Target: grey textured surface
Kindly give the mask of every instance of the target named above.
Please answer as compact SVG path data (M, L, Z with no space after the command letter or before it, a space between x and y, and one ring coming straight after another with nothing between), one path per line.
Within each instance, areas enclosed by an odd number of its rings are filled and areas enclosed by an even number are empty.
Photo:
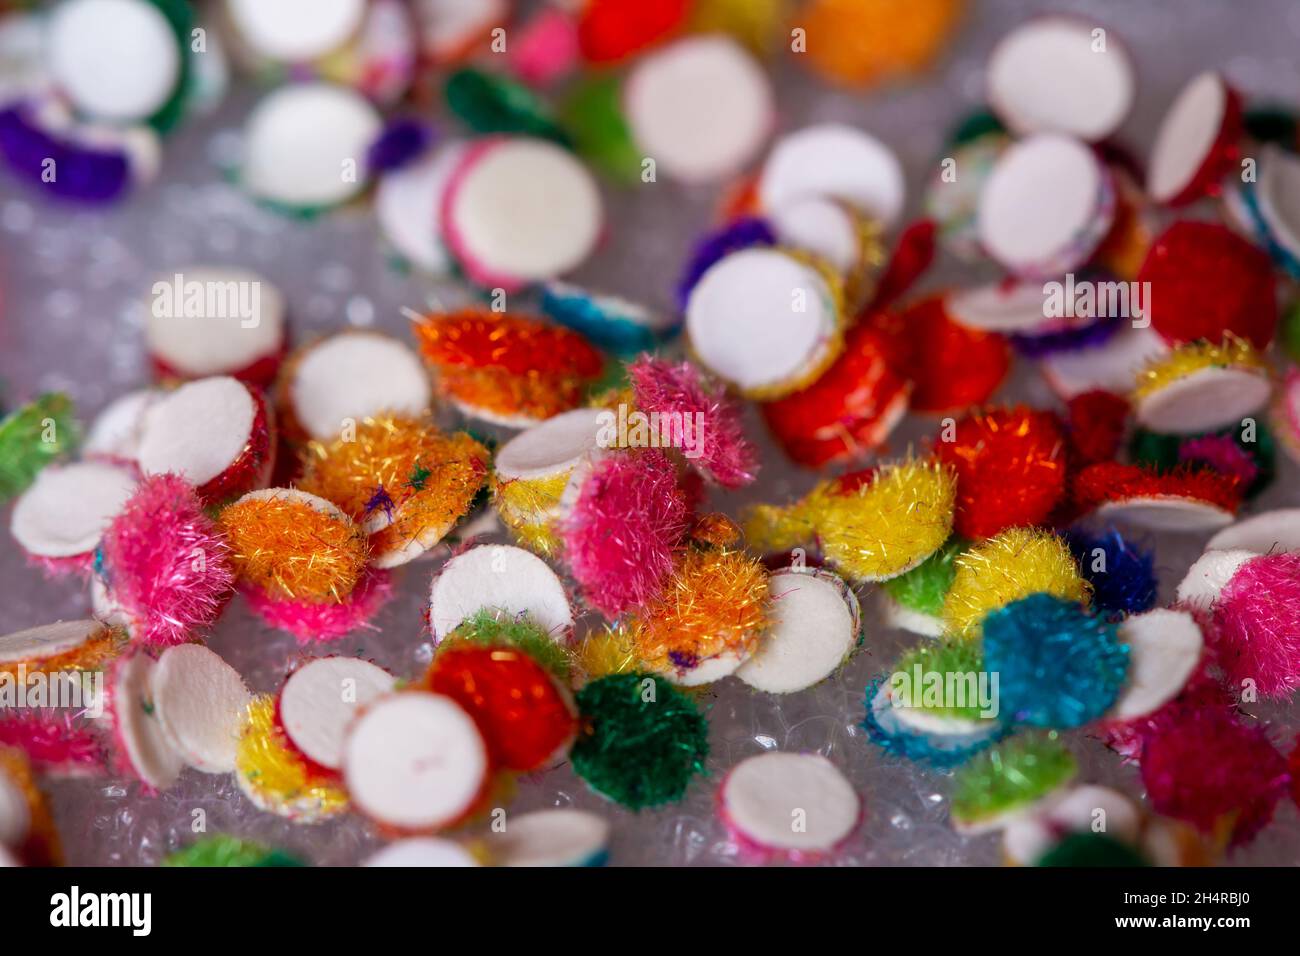
M361 204L314 222L289 221L255 208L222 178L215 163L257 92L240 87L215 116L193 121L168 142L161 180L118 207L97 213L47 205L0 176L0 270L3 292L0 367L10 405L43 389L69 390L85 417L146 379L139 304L154 273L194 263L235 263L259 269L284 289L299 338L353 323L405 333L399 306L418 306L435 287L389 269L368 206ZM998 861L997 837L959 838L946 825L948 778L883 759L858 730L864 684L906 644L906 637L870 625L867 647L841 675L811 691L780 700L725 680L705 700L712 721L709 776L697 781L681 805L634 815L603 803L564 767L521 783L511 812L556 805L584 806L607 814L614 826L613 863L692 864L739 862L712 810L716 783L734 762L767 748L819 751L843 768L866 801L866 824L837 864L991 864ZM1290 0L1169 0L1051 3L989 0L975 2L960 40L931 76L869 96L827 90L787 63L776 66L782 129L834 118L870 129L897 149L908 170L912 210L952 122L980 102L982 60L1004 29L1037 10L1072 10L1095 17L1129 43L1141 78L1138 104L1123 137L1143 155L1164 109L1184 80L1203 67L1221 67L1251 98L1296 100L1300 91L1300 6ZM131 783L103 779L63 781L52 786L56 817L72 863L145 864L192 840L192 810L204 809L209 832L232 832L296 851L317 864L349 864L363 858L381 842L369 826L352 816L315 827L296 827L257 811L230 780L187 771L178 788L155 798L142 796ZM717 194L661 183L607 197L611 211L609 243L576 278L666 309L687 244L708 219ZM399 598L378 617L379 631L355 635L323 651L359 652L409 677L430 655L422 616L434 563L421 562L402 570ZM71 583L43 581L7 539L0 551L0 626L7 631L86 613L89 599ZM268 631L236 603L210 636L210 645L241 671L254 691L273 691L299 651L291 638ZM753 499L782 500L814 480L784 464L751 415L751 433L762 441L765 467L757 487L713 502L728 512ZM1300 826L1289 802L1265 836L1233 859L1241 863L1293 863L1300 860ZM1138 797L1140 782L1096 742L1076 733L1070 740L1081 760L1083 780L1113 783ZM1173 538L1157 542L1166 599L1202 541ZM1257 508L1297 501L1294 470L1287 469ZM1007 394L1049 401L1030 368L1023 368ZM1297 722L1277 707L1255 711L1276 721L1279 741L1293 738ZM933 424L910 419L892 445L897 451ZM941 271L927 284L952 278Z

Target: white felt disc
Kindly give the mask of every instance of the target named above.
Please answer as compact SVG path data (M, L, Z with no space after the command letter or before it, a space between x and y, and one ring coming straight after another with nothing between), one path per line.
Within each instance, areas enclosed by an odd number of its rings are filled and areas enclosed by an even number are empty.
M979 201L978 228L981 244L994 259L1015 274L1042 277L1058 275L1085 262L1104 236L1105 228L1099 228L1100 202L1107 174L1092 151L1078 140L1057 134L1039 134L1017 142L1003 153L989 176Z
M1260 225L1246 200L1246 183L1239 184L1229 181L1224 184L1221 197L1224 223L1256 245L1265 246L1267 238L1267 230ZM1261 162L1260 178L1265 174ZM1258 202L1258 188L1254 193Z
M610 824L598 814L576 809L562 808L537 811L507 818L503 831L493 831L487 839L487 847L494 865L512 867L561 867L597 865L602 862L607 850L610 832Z
M344 45L358 31L366 11L366 0L226 0L226 6L232 21L241 36L254 51L270 59L293 62L310 60L331 52Z
M1093 24L1069 17L1045 16L1026 21L1001 39L988 60L986 79L989 104L1016 135L1048 132L1069 134L1094 143L1116 132L1132 108L1136 86L1133 65L1125 48L1109 36L1099 50Z
M137 458L145 411L151 403L165 393L154 389L140 389L126 394L113 401L100 412L91 425L82 449L84 455L118 458L134 462Z
M964 262L980 262L986 257L979 247L976 226L979 198L987 178L1000 155L1010 143L1010 138L1000 132L987 132L970 141L950 146L946 160L934 168L923 193L923 208L925 215L939 226L939 239L945 247ZM953 177L953 170L960 170L960 175Z
M924 636L938 638L944 633L945 626L942 619L936 615L930 614L904 606L881 589L879 600L880 612L887 626L901 629Z
M11 103L46 93L49 82L46 49L46 23L40 13L11 11L11 15L0 18L0 102Z
M15 846L24 842L30 830L31 822L31 812L22 788L5 771L0 771L0 846Z
M185 766L185 761L172 745L162 727L157 710L153 681L157 664L147 655L137 651L121 659L109 672L113 683L109 695L116 738L128 763L143 782L154 789L165 789L175 782Z
M952 746L968 746L996 735L999 728L994 718L996 714L990 714L988 719L978 719L955 716L911 705L907 701L897 698L891 685L886 683L881 686L873 703L873 707L878 703L888 708L892 719L882 722L882 726L893 732L899 731L925 737L933 742L946 741ZM877 720L883 715L876 708Z
M484 545L471 548L449 559L434 579L431 591L430 621L435 643L443 639L463 621L480 610L487 609L513 616L525 615L557 641L567 641L573 627L573 613L562 582L544 561L526 550L506 545Z
M624 111L632 138L642 152L669 176L690 183L706 182L735 174L754 158L772 127L774 112L773 94L766 73L740 44L728 36L719 34L685 37L639 59L624 85Z
M316 208L332 206L348 200L365 188L367 177L367 151L381 132L382 120L372 105L358 93L343 87L319 83L285 85L268 95L250 112L245 129L242 181L255 197L294 208Z
M768 212L767 219L775 234L780 245L804 251L820 257L841 273L847 273L858 265L862 254L859 228L852 211L844 204L834 198L822 196L801 196Z
M1175 379L1166 386L1139 399L1136 404L1135 415L1140 424L1153 431L1164 434L1194 435L1236 424L1268 403L1272 388L1267 370L1241 367L1207 367Z
M1113 334L1100 346L1054 353L1045 357L1040 366L1044 376L1054 391L1066 400L1089 390L1099 389L1126 395L1133 389L1138 373L1154 358L1168 353L1169 348L1151 327L1139 328L1125 327Z
M769 580L770 624L760 638L758 649L738 669L735 676L756 689L772 693L789 693L810 687L831 675L850 654L857 643L860 612L856 596L838 577L828 572L787 570L773 573Z
M1046 308L1047 298L1042 283L1006 281L967 290L954 292L945 298L945 309L954 321L969 328L985 331L1031 333L1047 324Z
M44 625L15 632L0 636L0 664L48 659L72 651L104 632L105 624L98 620L77 620Z
M221 474L236 461L250 441L257 409L256 399L245 385L234 378L218 376L187 383L158 399L145 412L138 457L139 468L145 476L174 471L198 487Z
M1259 212L1272 239L1293 258L1300 257L1300 160L1295 155L1273 146L1265 147L1259 166L1259 179L1257 189Z
M138 186L154 181L160 172L163 154L161 135L152 127L137 125L125 127L102 124L88 124L75 130L76 139L84 145L121 151L126 157L132 182Z
M974 720L927 712L924 708L904 706L901 701L896 704L890 682L881 683L871 703L872 716L884 732L890 735L923 738L929 748L937 752L964 751L995 738L1001 729L996 719Z
M1126 720L1152 713L1181 692L1201 659L1204 641L1200 628L1191 614L1172 609L1156 609L1126 618L1119 626L1119 637L1130 647L1130 660L1127 684L1111 711L1110 717L1117 720Z
M1207 851L1199 835L1187 824L1165 817L1153 816L1146 821L1141 837L1141 849L1143 856L1155 866L1166 867L1190 867L1207 865Z
M279 352L285 340L283 296L269 280L250 270L227 267L202 267L184 269L158 276L151 288L145 331L148 350L178 374L191 377L236 373Z
M43 470L32 485L16 502L11 516L10 529L16 541L28 553L39 557L64 558L87 554L96 548L105 529L129 498L137 482L132 469L107 463L83 462Z
M487 536L502 534L505 530L495 510L490 508L485 508L480 511L471 513L456 527L456 537L458 541L468 541Z
M79 110L96 118L116 122L143 121L162 107L172 95L180 76L181 53L176 36L158 6L145 0L69 0L57 6L50 20L48 38L48 63L55 81Z
M452 173L463 159L465 148L463 142L442 145L419 161L386 174L380 181L375 194L375 212L380 229L399 254L419 269L433 273L445 273L451 264L442 240L441 205L444 192Z
M508 0L414 0L414 11L420 27L422 47L434 61L457 59L466 54L473 41L487 34L490 28L505 21L511 12Z
M363 865L369 867L436 868L451 867L475 867L480 864L465 847L453 840L431 837L417 837L397 841L386 846L368 859Z
M415 352L394 338L374 333L346 333L331 337L309 348L295 364L289 391L294 416L311 437L318 440L330 440L338 435L347 420L358 422L367 417L388 413L418 417L428 409L432 399L432 390L426 371Z
M685 327L695 354L705 366L744 391L768 391L786 386L824 361L836 322L835 306L826 283L816 270L779 251L765 248L748 248L724 257L707 270L692 290L686 308Z
M1222 528L1233 522L1233 514L1210 503L1173 496L1152 496L1132 498L1103 504L1094 513L1103 520L1118 521L1156 531L1166 531L1176 533L1200 533Z
M748 653L727 651L699 661L694 666L687 669L680 669L670 665L663 673L674 684L685 687L700 687L717 681L736 673L749 657Z
M562 413L518 434L498 450L494 464L497 477L503 481L544 479L569 472L596 448L604 413L599 409L582 408Z
M360 659L343 657L325 657L308 662L289 676L280 692L278 710L281 725L289 741L314 763L333 769L341 767L345 732L358 709L393 689L395 678L381 667Z
M1083 785L1071 789L1041 814L1022 817L1011 822L1003 831L1003 852L1008 862L1017 865L1032 865L1051 849L1062 836L1072 833L1098 832L1124 843L1134 843L1138 838L1142 823L1141 815L1131 799L1110 788L1092 785Z
M172 745L189 766L207 773L228 773L234 770L237 745L244 713L251 697L240 675L215 653L200 645L187 644L168 648L161 656L151 681L159 722Z
M105 585L102 579L97 575L91 577L90 592L91 613L96 620L111 626L124 629L129 632L137 625L132 615L120 604Z
M743 837L762 847L777 850L808 852L831 850L847 838L859 821L861 809L859 797L843 774L827 759L821 755L769 752L745 759L732 769L721 784L720 808L728 824Z
M1140 810L1129 796L1107 787L1086 784L1070 788L1046 810L1045 817L1059 828L1080 831L1087 830L1104 833L1121 842L1136 841L1143 822ZM1098 810L1104 811L1104 816L1097 814Z
M1206 545L1206 550L1246 550L1261 554L1300 550L1300 507L1269 511L1238 521L1214 535Z
M439 524L425 524L418 533L396 541L382 551L377 547L371 551L368 562L369 566L380 570L396 568L412 562L420 558L445 539L457 525L457 519L452 517ZM387 526L386 516L373 515L362 525L368 534ZM462 536L462 540L472 536L467 533Z
M451 397L449 402L465 417L477 419L488 424L507 429L518 430L530 428L538 424L546 419L540 419L534 415L520 414L515 415L503 414L474 405L468 402Z
M559 516L570 515L596 466L604 460L608 453L599 446L586 457L578 460L571 472L563 490L556 510Z
M903 209L906 191L902 167L893 152L877 139L864 131L842 124L823 124L804 128L782 138L774 147L762 169L758 185L760 202L765 210L776 209L797 197L813 195L831 196L843 200L888 227L897 220Z
M592 174L570 153L549 141L523 138L505 138L468 154L454 176L444 199L442 223L445 235L462 264L474 279L485 284L497 280L524 283L553 278L573 270L591 254L600 236L603 217L601 198Z
M986 720L957 717L931 711L924 708L899 706L895 708L895 713L901 726L911 732L931 738L972 741L985 739L994 735L998 728L992 717Z
M153 180L159 171L162 155L161 137L153 127L142 125L122 125L106 121L82 121L57 109L38 109L34 120L43 130L56 139L79 149L118 154L124 159L131 182L137 186Z
M466 815L482 792L489 769L486 747L474 720L451 698L431 693L412 691L391 694L372 703L352 724L344 745L343 769L346 787L355 805L364 813L383 824L410 831L439 829Z
M1193 563L1177 588L1177 598L1181 602L1208 609L1218 598L1219 594L1245 562L1259 556L1256 552L1244 549L1222 550L1209 548Z
M1222 130L1229 103L1228 89L1217 72L1208 71L1197 75L1180 92L1161 122L1147 166L1147 192L1155 202L1165 203L1175 199L1191 184L1213 150Z

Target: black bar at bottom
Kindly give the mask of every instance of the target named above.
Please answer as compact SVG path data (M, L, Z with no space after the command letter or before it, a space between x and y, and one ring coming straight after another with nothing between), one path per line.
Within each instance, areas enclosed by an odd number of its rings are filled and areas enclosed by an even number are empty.
M447 945L477 924L484 942L517 943L536 933L539 941L558 931L573 942L588 933L662 934L698 944L701 935L720 934L732 943L755 930L760 936L783 923L806 932L822 921L881 941L880 933L959 938L974 932L1018 935L1038 924L1056 940L1153 933L1198 933L1218 939L1257 929L1284 930L1294 912L1294 869L1074 870L998 869L628 869L554 870L240 869L0 869L0 889L10 934L65 936L73 932L117 938L144 937L167 940L256 940L259 949L276 940L299 946L314 941L334 945L353 937L370 941L416 933L436 948L440 935Z

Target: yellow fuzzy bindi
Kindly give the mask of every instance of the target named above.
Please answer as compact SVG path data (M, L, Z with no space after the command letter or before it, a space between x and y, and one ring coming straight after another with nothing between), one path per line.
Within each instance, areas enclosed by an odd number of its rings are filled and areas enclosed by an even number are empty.
M971 547L956 557L954 578L945 598L942 616L947 635L958 640L976 640L981 637L983 620L990 613L1031 594L1045 593L1070 601L1087 602L1091 592L1066 544L1053 532L1021 527L1008 529Z

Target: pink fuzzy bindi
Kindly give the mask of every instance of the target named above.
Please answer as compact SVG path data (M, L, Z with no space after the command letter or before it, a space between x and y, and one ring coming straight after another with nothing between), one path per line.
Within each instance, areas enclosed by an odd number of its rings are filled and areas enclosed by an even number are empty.
M270 626L294 635L302 646L316 641L322 643L337 640L360 628L373 628L370 621L393 596L392 574L386 571L372 568L365 572L347 599L338 603L271 599L262 591L246 586L241 591L254 613Z
M1239 689L1246 680L1253 681L1260 694L1272 698L1286 697L1300 685L1300 553L1275 553L1254 558L1241 565L1214 603L1211 636L1216 657L1231 683Z
M696 446L685 451L688 462L718 484L728 488L737 488L753 482L757 468L757 451L744 435L739 408L722 390L708 387L696 367L686 362L676 365L644 354L628 368L637 406L643 413L674 416L669 421L689 422Z
M22 751L35 769L42 773L58 775L75 775L95 772L104 768L104 753L101 745L94 733L67 711L19 709L8 709L0 717L0 747L11 747Z
M1272 819L1277 803L1287 791L1290 779L1286 759L1273 745L1263 727L1250 725L1229 711L1216 708L1187 711L1146 739L1141 756L1142 779L1153 807L1159 813L1190 823L1209 833L1227 819L1231 823L1231 842L1236 846L1247 842Z
M690 516L686 497L678 485L675 466L661 450L649 449L616 454L597 463L585 481L562 530L566 558L589 603L610 619L658 597L673 571L673 556L683 543Z
M233 580L226 543L214 522L206 515L193 486L175 474L163 474L144 479L106 531L101 544L103 562L101 570L112 598L131 617L131 636L138 642L151 645L175 645L189 640L194 630L215 622L231 592Z
M1246 488L1254 482L1259 473L1259 468L1246 452L1241 449L1230 437L1222 435L1209 435L1192 439L1183 443L1179 450L1179 463L1207 465L1215 471L1238 479L1240 486Z

